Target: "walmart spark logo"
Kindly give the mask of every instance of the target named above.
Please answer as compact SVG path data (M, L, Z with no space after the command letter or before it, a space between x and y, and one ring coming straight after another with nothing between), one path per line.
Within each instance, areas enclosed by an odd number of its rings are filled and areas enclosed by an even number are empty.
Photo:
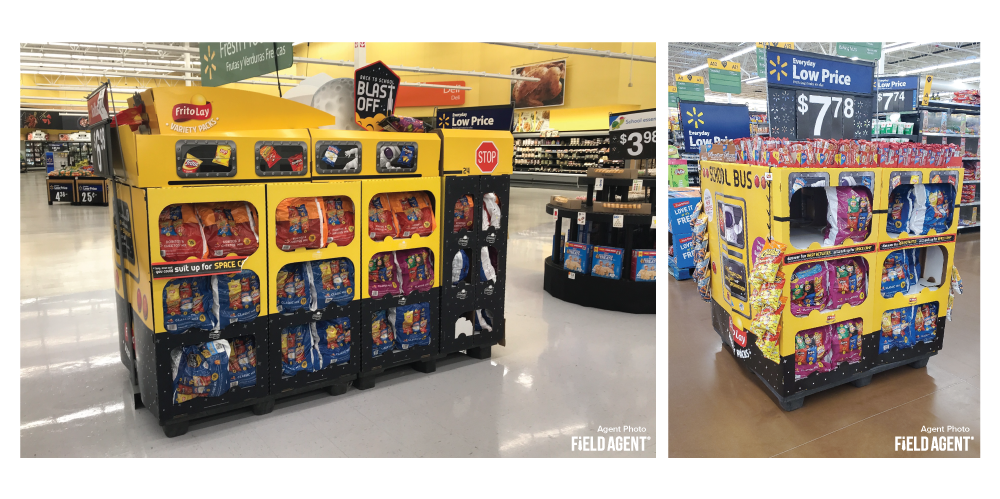
M217 53L218 52L213 53L210 45L207 49L207 54L202 55L205 64L203 72L208 75L210 80L214 77L212 72L217 70L216 66L212 61Z
M686 120L688 125L693 124L695 129L699 129L699 124L704 125L704 121L700 118L703 116L703 112L698 112L695 107L692 107L691 111L687 111L686 113L691 119Z
M776 75L777 80L780 82L781 76L788 76L786 72L782 68L787 67L787 62L782 63L780 60L780 55L776 55L776 60L767 61L775 68L769 71L769 74Z
M451 125L450 124L450 116L448 115L440 115L438 121L438 127L441 128L446 128Z

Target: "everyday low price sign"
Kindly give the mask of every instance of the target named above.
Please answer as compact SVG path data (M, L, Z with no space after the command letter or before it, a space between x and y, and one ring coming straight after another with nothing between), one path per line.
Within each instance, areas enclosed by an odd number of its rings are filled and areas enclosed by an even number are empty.
M201 65L201 85L207 87L214 87L290 68L293 62L292 42L199 42L199 57Z
M863 63L824 57L805 52L774 48L768 48L767 53L767 85L779 85L820 90L829 90L862 94L872 94L874 67L871 63Z
M445 129L505 130L509 132L512 128L514 109L512 105L500 106L474 107L443 109L437 109L437 127Z
M697 152L702 144L716 143L728 139L732 139L750 136L750 114L747 105L698 102L686 102L682 100L680 104L680 120L683 133L684 149L688 152Z
M877 101L877 112L884 113L911 111L916 110L917 100L921 80L920 76L881 78L876 79Z
M379 60L356 70L354 79L355 91L355 119L359 126L371 131L379 131L383 129L379 123L393 113L396 105L396 98L400 83L400 77Z
M610 146L609 158L626 160L633 159L656 159L656 109L620 113L614 113L610 115L609 133L610 137Z

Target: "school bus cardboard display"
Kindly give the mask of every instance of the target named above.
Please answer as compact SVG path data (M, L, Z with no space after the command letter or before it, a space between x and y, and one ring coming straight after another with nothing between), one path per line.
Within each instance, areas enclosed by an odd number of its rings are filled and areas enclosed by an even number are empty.
M310 154L311 174L314 180L340 180L376 178L411 177L440 177L441 139L434 133L375 132L351 130L310 129ZM415 164L409 168L385 170L379 163L380 149L391 146L412 146L416 152ZM347 149L358 147L360 151L360 169L335 169L323 160L330 145Z
M442 152L442 175L447 176L459 175L488 176L510 175L513 170L513 137L510 132L498 131L448 129L440 129L436 131L441 137L443 147ZM495 150L496 154L495 160L493 154Z
M883 193L876 202L877 213L873 226L873 231L878 231L878 241L888 241L922 236L908 234L903 227L896 227L901 232L888 232L889 209L891 209L889 199L894 189L902 185L913 184L947 184L954 187L951 225L941 234L957 234L959 203L961 196L964 176L962 168L946 167L922 168L905 167L881 169L881 181L884 187Z

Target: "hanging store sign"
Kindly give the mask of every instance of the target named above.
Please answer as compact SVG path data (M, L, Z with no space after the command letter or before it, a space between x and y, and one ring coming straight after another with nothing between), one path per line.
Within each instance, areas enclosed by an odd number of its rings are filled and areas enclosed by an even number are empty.
M712 144L725 140L751 136L750 125L750 114L747 105L698 102L688 102L681 100L680 105L680 119L685 152L697 152L702 144Z
M610 145L609 158L625 160L634 159L656 159L656 109L620 113L612 113L609 118L609 133Z
M446 106L462 106L465 102L465 90L450 88L417 87L411 86L400 86L398 94L398 100L395 107L410 107L433 106L445 105ZM465 86L465 81L438 81L434 82L423 82L429 84L455 86Z
M438 109L436 119L437 127L444 129L465 129L510 131L513 123L514 109L512 105L499 106L473 107L462 108Z
M357 124L366 130L375 131L382 131L381 121L393 114L396 104L397 93L400 85L400 77L379 60L356 70L354 79L355 91L355 119Z
M109 119L110 115L108 101L108 85L104 84L96 91L88 97L88 115L87 119L89 123L98 123Z
M737 94L741 93L741 68L739 62L728 61L724 61L708 58L708 67L709 89L715 92Z
M675 77L675 85L677 89L677 94L678 100L693 101L704 101L704 78L700 76L684 75L677 74Z
M877 60L881 57L882 49L882 42L838 42L836 45L836 55L846 57L856 57L863 60L873 61Z
M674 108L678 107L678 102L679 100L677 92L677 85L668 86L668 107Z
M848 61L838 58L798 51L775 48L769 48L766 57L767 84L819 90L828 90L861 94L871 94L874 75L874 64L866 62Z
M794 42L756 42L757 68L757 76L763 78L765 74L766 60L766 52L768 47L776 47L790 49L794 49Z
M290 68L293 62L292 42L199 42L199 56L201 68L201 84L205 87L215 87Z
M921 105L928 106L932 86L933 76L931 75L926 75L922 78L924 79L924 84L922 96Z

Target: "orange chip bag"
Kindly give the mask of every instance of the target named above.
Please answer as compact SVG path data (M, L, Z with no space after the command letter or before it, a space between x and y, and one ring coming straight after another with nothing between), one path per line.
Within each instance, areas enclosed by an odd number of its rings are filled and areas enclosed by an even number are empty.
M253 206L245 201L231 202L205 203L197 204L197 212L203 223L208 250L208 258L218 258L233 254L240 256L248 256L255 252L259 244L258 231L258 219L256 211Z
M385 193L374 196L370 201L368 209L368 227L369 237L375 241L381 241L388 237L397 237L399 233L397 225L396 219L393 215L388 196Z
M187 259L193 257L199 259L206 257L208 249L206 245L202 226L192 205L185 204L167 206L159 215L159 235L161 257L167 261L174 261Z
M393 213L397 221L399 230L399 237L408 238L415 234L424 237L429 236L436 229L433 206L427 193L423 192L401 192L399 193L390 193L389 197Z
M325 212L326 239L328 244L334 243L338 246L346 246L353 241L355 228L354 207L352 200L346 196L323 197Z
M275 216L276 222L276 233L275 237L278 248L284 251L293 251L298 248L318 249L326 246L326 235L323 220L323 207L322 198L314 197L303 197L299 198L286 198L277 205Z

